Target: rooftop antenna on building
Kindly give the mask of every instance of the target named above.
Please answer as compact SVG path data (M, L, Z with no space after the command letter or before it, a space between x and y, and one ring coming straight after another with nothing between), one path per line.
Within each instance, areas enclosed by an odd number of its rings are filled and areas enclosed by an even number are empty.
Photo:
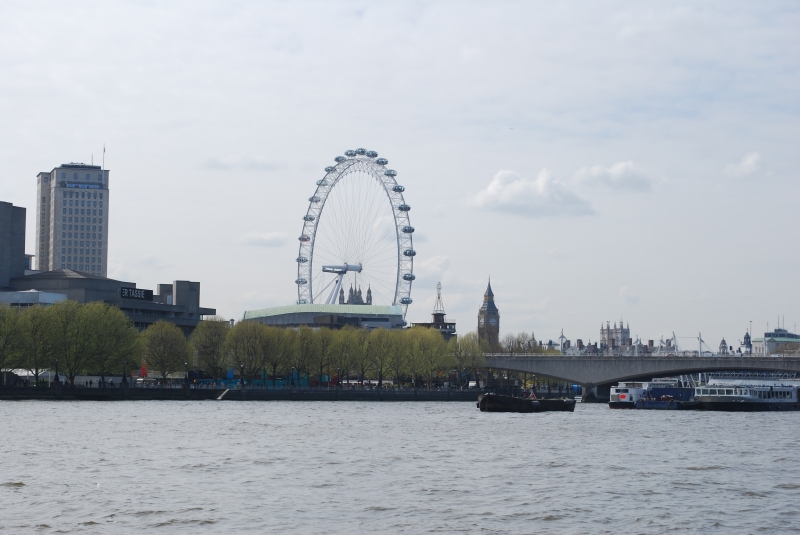
M104 159L106 150L105 145L106 144L103 144L103 148L102 165L102 171L104 171Z
M441 295L441 282L437 282L437 296L433 312L435 314L439 313L444 314L445 312Z

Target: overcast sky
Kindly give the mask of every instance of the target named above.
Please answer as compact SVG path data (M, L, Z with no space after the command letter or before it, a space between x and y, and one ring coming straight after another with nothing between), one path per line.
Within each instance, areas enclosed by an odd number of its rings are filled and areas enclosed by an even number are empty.
M104 142L110 175L109 276L148 288L177 279L200 280L202 306L215 307L222 316L239 319L245 310L294 303L298 239L310 195L335 156L361 146L389 159L406 189L417 253L409 321L427 321L441 280L446 311L462 334L474 329L489 274L501 316L501 334L526 330L541 338L597 339L601 322L624 319L643 340L676 334L687 349L695 349L697 332L715 349L723 336L735 346L752 320L756 334L775 327L780 313L791 331L800 319L799 261L800 7L792 2L306 2L3 2L0 6L0 199L28 208L28 250L34 253L35 175L66 162L100 162Z

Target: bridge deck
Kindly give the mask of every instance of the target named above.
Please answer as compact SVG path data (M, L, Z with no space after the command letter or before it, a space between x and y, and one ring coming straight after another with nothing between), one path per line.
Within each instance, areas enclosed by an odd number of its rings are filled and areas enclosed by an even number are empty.
M623 380L716 371L737 370L800 372L800 357L773 356L769 357L728 356L708 357L651 356L629 357L537 355L514 355L492 354L486 356L487 368L510 370L551 377L585 385L595 385L615 382Z

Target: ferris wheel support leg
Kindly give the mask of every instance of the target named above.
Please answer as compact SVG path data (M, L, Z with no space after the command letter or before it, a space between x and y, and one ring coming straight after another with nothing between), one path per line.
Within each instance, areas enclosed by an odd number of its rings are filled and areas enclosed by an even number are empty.
M333 288L331 292L325 302L325 304L336 304L336 299L340 291L342 285L344 274L339 274L336 283Z

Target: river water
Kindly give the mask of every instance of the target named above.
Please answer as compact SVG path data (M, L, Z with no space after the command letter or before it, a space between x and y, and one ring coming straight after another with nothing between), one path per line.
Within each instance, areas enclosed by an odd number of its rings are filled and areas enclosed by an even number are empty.
M602 405L578 405L574 413L514 414L480 413L473 403L242 402L29 402L0 402L3 426L0 453L0 533L376 533L662 533L671 529L701 533L766 533L800 531L800 461L800 413L740 413L610 410Z

